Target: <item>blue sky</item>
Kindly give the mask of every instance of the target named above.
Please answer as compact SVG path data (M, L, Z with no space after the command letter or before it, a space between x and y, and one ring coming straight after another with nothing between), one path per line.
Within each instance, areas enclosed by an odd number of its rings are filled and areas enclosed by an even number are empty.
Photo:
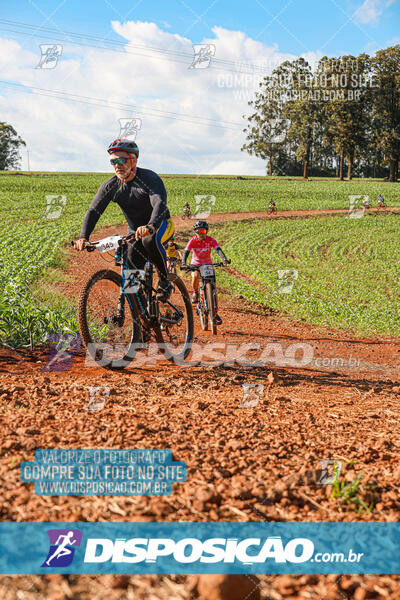
M245 138L246 115L250 110L248 104L258 87L260 77L284 60L303 56L314 65L322 55L335 56L374 51L399 42L400 0L326 0L322 2L294 0L201 1L195 0L128 0L21 0L3 5L0 17L0 117L10 123L28 144L31 170L106 171L109 167L105 150L110 140L120 135L120 119L133 119L140 123L135 134L141 150L141 165L163 173L265 174L265 162L240 150ZM39 44L62 42L62 52L54 69L37 68L40 57ZM211 45L215 52L208 68L190 69L195 44ZM101 40L82 40L62 35L66 31L96 36ZM105 48L101 39L121 44ZM27 24L30 28L4 23L5 20ZM23 153L22 168L27 168L27 155ZM240 65L252 65L253 72L249 75L248 68ZM54 91L62 92L62 97L54 98Z
M307 50L316 51L320 49L326 54L359 53L363 51L373 51L399 39L400 13L400 2L370 0L362 14L352 19L354 12L364 3L346 0L288 0L251 0L247 1L213 0L209 2L194 0L134 0L129 2L121 0L68 0L64 1L40 0L20 0L16 3L9 2L2 6L1 18L33 24L38 26L45 25L62 29L119 39L109 26L112 20L134 20L154 22L161 28L188 37L195 43L212 36L212 26L219 26L229 29L242 31L252 38L269 45L277 44L281 52L299 54Z

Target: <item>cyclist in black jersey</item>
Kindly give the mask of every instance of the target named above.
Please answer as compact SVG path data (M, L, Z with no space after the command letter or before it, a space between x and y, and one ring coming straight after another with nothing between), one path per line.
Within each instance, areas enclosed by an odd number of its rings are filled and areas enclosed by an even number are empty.
M128 256L137 269L143 269L146 260L150 259L157 268L159 276L159 286L157 292L157 298L161 300L167 300L172 292L172 287L168 280L167 259L164 244L171 238L174 232L174 226L167 205L167 195L162 179L153 171L137 167L139 148L135 142L127 139L116 139L109 146L110 161L115 170L115 175L110 179L101 185L84 218L79 239L75 242L75 246L79 251L83 249L100 217L110 202L116 202L120 207L128 224L128 232L136 231L136 243L130 244Z

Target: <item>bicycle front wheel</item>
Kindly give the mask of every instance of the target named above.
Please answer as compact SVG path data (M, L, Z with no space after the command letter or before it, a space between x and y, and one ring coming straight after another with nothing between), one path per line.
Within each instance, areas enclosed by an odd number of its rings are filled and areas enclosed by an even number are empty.
M199 313L201 325L203 331L208 331L208 313L206 307L206 305L204 299L204 294L202 290L200 293L201 295L199 307Z
M170 273L169 279L173 286L173 291L169 300L165 302L158 302L159 320L160 325L155 330L157 340L161 347L161 349L167 359L178 363L182 362L188 355L190 351L194 333L193 316L192 304L186 287L183 281L178 275Z
M102 270L95 273L87 280L82 289L78 302L78 321L81 337L90 355L99 366L110 369L120 369L126 367L135 356L140 337L141 327L135 298L121 293L122 280L119 274L111 270Z

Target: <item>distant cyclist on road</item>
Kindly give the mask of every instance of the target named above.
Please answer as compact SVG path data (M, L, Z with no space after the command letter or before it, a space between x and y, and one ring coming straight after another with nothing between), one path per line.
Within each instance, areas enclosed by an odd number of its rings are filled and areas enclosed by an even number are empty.
M184 251L182 263L183 267L187 264L187 260L191 251L193 252L191 264L193 265L212 264L211 255L212 248L214 248L223 261L224 265L228 265L228 260L218 243L215 239L207 235L209 226L206 221L198 220L193 226L196 235L189 241ZM195 304L199 302L200 275L198 271L192 271L192 282L193 288L192 303ZM216 323L221 324L222 320L217 312L216 319Z
M368 195L364 195L363 198L362 203L365 208L370 208L370 199Z
M385 201L382 195L380 193L377 200L378 204L378 207L385 207Z
M136 232L136 243L129 245L128 256L137 269L142 269L148 258L157 267L159 278L159 285L156 296L160 300L167 300L173 288L169 282L166 261L166 254L163 244L174 234L174 226L167 205L167 194L161 178L154 172L148 169L137 167L139 149L136 143L130 140L121 138L113 141L109 146L107 151L111 155L110 162L115 170L115 175L101 185L84 218L79 240L75 244L75 248L83 250L97 222L110 202L116 202L120 207L128 224L128 233Z
M182 259L182 255L179 251L180 247L178 244L176 244L174 236L172 236L169 241L165 244L165 247L167 259L167 265L168 271L171 267L172 262L177 260L179 254L179 258Z

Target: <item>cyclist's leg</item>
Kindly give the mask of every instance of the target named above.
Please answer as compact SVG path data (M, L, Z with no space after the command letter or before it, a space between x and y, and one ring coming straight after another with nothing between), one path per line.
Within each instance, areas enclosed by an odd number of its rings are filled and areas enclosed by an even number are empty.
M142 242L145 252L156 267L160 278L160 286L164 289L170 289L168 274L166 253L163 244L171 238L174 232L174 225L171 219L165 219L153 235L142 238Z
M218 297L216 285L216 283L214 280L215 299L216 304L215 307L216 320L217 324L222 324L222 319L220 315L218 310L219 308Z
M216 309L216 313L218 313L219 306L218 299L217 289L215 285L215 293Z
M192 296L192 303L195 303L199 301L199 297L200 277L200 273L197 271L193 271L191 272L192 282L193 293Z
M127 255L130 262L128 264L128 268L136 267L138 269L143 269L146 261L149 259L141 241L139 240L128 244L128 248ZM132 233L130 230L128 233ZM130 264L132 262L133 266Z
M200 273L197 271L193 271L191 272L192 278L192 283L193 291L199 291L200 283Z

